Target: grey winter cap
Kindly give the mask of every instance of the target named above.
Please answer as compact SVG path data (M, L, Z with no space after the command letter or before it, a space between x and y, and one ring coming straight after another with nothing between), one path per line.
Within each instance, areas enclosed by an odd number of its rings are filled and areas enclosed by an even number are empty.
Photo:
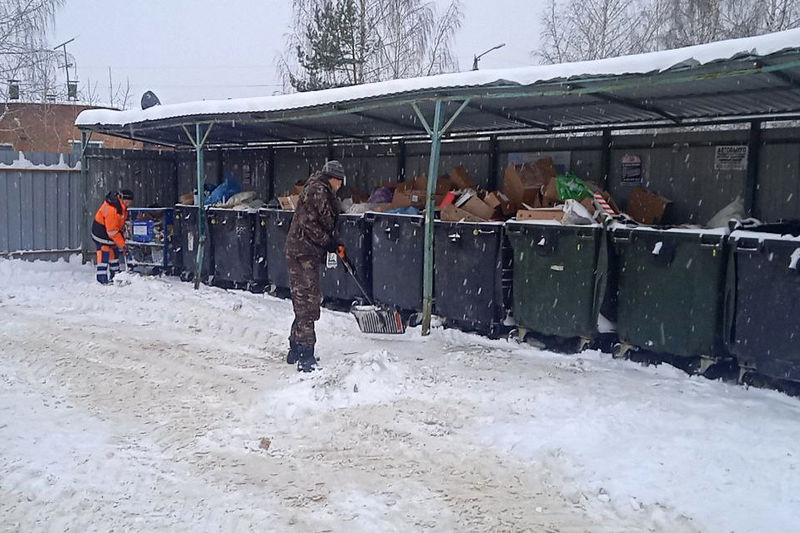
M342 164L337 160L330 160L325 163L322 169L322 173L331 178L339 179L343 181L343 184L346 184L346 177L344 169Z

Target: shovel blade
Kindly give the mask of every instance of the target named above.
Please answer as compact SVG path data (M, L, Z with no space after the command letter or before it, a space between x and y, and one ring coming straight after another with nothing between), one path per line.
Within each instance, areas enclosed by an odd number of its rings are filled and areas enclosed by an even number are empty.
M360 330L364 333L373 334L401 334L405 333L405 326L399 312L391 310L383 309L373 306L358 306L352 308L351 312L355 317Z

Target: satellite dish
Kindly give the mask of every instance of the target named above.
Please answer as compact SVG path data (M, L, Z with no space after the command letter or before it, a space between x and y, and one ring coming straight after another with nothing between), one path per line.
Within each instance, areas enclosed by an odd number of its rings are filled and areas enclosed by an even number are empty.
M151 91L146 91L143 95L141 101L141 108L144 110L157 105L160 105L161 103L157 96Z

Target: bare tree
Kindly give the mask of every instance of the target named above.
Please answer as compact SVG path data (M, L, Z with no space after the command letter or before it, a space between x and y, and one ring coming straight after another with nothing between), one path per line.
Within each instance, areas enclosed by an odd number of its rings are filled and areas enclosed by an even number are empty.
M444 11L440 13L434 0L293 0L294 18L293 28L287 35L287 50L278 62L286 84L297 90L307 90L434 74L457 70L457 61L452 51L454 34L460 28L463 17L460 0L451 0Z
M540 47L532 54L545 63L588 60L687 46L725 39L746 37L800 26L800 0L550 0L542 16L543 28Z
M656 25L651 13L645 16L643 4L637 0L551 0L542 16L543 30L541 37L542 44L535 55L547 63L597 59L647 51L650 47Z
M19 80L22 99L32 101L45 101L47 94L64 95L66 88L58 88L56 84L59 55L47 46L47 31L53 22L56 9L63 4L65 0L0 0L0 77ZM7 88L0 83L0 96L7 101Z

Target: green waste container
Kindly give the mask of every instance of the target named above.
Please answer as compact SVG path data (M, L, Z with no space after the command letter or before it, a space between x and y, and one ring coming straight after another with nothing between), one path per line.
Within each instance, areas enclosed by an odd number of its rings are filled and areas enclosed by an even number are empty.
M615 226L611 230L613 252L616 256L618 281L617 298L617 332L621 342L648 351L682 357L699 357L715 359L726 355L722 333L727 257L726 243L728 230L724 229L699 230L678 228L660 229L642 227L634 228Z
M519 327L541 334L568 338L579 337L589 339L596 337L598 318L607 282L607 249L605 233L601 225L562 225L558 223L519 221L508 221L505 230L513 250L513 307L514 319Z

